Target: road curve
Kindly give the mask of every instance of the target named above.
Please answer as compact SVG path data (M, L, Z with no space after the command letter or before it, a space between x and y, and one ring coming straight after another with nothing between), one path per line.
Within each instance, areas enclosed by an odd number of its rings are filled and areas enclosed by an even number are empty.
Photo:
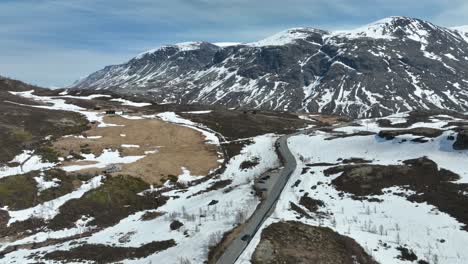
M295 135L307 133L317 129L308 129L298 132L280 137L277 141L277 148L284 164L284 168L281 171L276 182L271 189L266 197L248 220L244 224L239 236L232 241L217 261L216 264L234 264L240 256L264 222L271 214L274 210L277 202L290 177L295 170L297 165L296 160L289 148L287 142L290 137Z

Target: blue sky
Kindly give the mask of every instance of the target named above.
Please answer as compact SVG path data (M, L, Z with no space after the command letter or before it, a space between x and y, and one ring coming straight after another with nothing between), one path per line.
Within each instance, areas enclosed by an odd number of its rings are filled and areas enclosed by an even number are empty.
M337 29L346 29L372 22L381 18L395 15L421 18L443 26L468 25L468 1L462 0L286 0L127 0L0 0L0 75L16 78L31 83L47 87L69 85L75 80L107 65L121 63L141 52L165 44L195 40L212 41L236 41L243 42L259 40L274 33L291 27L306 26L332 30Z

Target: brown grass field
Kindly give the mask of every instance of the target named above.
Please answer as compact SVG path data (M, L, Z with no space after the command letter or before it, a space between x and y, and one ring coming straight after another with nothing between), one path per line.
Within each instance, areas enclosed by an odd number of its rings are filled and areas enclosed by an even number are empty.
M54 143L54 149L64 156L68 156L72 152L76 153L87 152L100 155L104 149L110 149L119 150L122 156L132 156L145 155L145 151L157 151L156 153L148 154L142 159L130 164L124 164L121 171L112 174L121 174L139 177L149 183L160 183L161 179L165 179L170 175L180 175L184 166L194 175L206 175L212 169L218 167L218 151L215 145L206 144L204 136L199 132L190 128L169 123L156 119L128 119L118 116L106 116L103 122L120 126L100 127L95 125L89 130L82 133L85 138L67 137L62 138ZM71 161L63 165L84 164L79 161ZM122 144L137 145L140 147L122 147ZM99 172L103 169L90 169L85 172ZM102 138L86 138L99 136Z

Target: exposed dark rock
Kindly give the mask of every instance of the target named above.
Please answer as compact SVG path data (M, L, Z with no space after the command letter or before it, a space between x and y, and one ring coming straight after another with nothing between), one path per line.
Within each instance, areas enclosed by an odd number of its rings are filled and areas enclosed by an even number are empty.
M44 257L48 259L67 262L80 260L91 261L98 263L108 263L120 261L126 259L134 259L146 257L157 252L165 250L176 245L175 240L167 240L165 241L157 241L146 244L139 247L115 247L99 244L87 244L76 247L66 251L62 251L60 250L47 253Z
M10 218L8 212L4 210L0 210L0 229L3 229L7 224Z
M417 136L425 137L430 138L434 138L440 136L445 131L441 130L432 128L411 128L413 129L392 130L383 130L378 133L378 137L384 138L388 140L391 140L398 136L406 134L411 134Z
M181 221L175 220L171 222L170 227L171 230L177 230L184 225L182 224L184 223L179 222Z
M218 203L218 200L214 200L210 201L211 202L207 205L210 206L214 205Z
M397 257L401 260L408 261L412 262L418 259L418 258L415 253L411 250L405 247L401 246L400 246L396 249L400 251L400 255Z
M350 238L339 234L328 228L322 227L311 226L298 222L281 222L272 224L264 229L262 232L260 241L256 248L251 261L254 264L285 264L308 263L333 263L348 264L359 263L364 264L377 263L362 248L357 242Z
M463 131L458 132L457 138L453 145L453 148L456 150L467 150L468 148L468 129L461 130Z
M305 195L300 198L299 203L301 205L308 209L308 210L312 212L316 212L319 208L319 207L323 207L325 205L323 201L314 199L310 197L307 196L307 192Z
M141 220L143 221L147 221L155 219L163 215L164 215L164 213L153 211L148 211L150 212L146 212L141 216Z

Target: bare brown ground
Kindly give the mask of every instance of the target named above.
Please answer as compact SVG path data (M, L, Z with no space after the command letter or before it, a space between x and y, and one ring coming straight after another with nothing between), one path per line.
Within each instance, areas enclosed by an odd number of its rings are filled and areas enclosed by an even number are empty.
M325 125L332 125L343 122L349 121L349 119L343 116L332 115L318 114L314 114L306 115L308 114L303 114L299 116L304 116L321 123Z
M82 134L86 137L101 136L101 138L80 138L72 137L62 138L54 143L54 148L64 156L68 156L71 152L78 153L89 151L96 155L100 155L104 149L112 149L119 150L122 156L145 155L145 151L158 151L155 153L151 153L134 163L122 165L122 171L113 173L129 175L141 178L149 183L160 183L161 179L171 175L181 175L181 167L185 167L194 175L205 175L212 169L218 166L218 156L216 146L205 144L205 137L199 132L190 128L168 123L158 119L128 119L118 116L106 116L103 121L108 124L115 124L120 126L102 127L95 126ZM83 164L83 162L68 162L63 165ZM85 172L100 172L102 169L90 169ZM122 144L135 145L140 147L122 147Z

